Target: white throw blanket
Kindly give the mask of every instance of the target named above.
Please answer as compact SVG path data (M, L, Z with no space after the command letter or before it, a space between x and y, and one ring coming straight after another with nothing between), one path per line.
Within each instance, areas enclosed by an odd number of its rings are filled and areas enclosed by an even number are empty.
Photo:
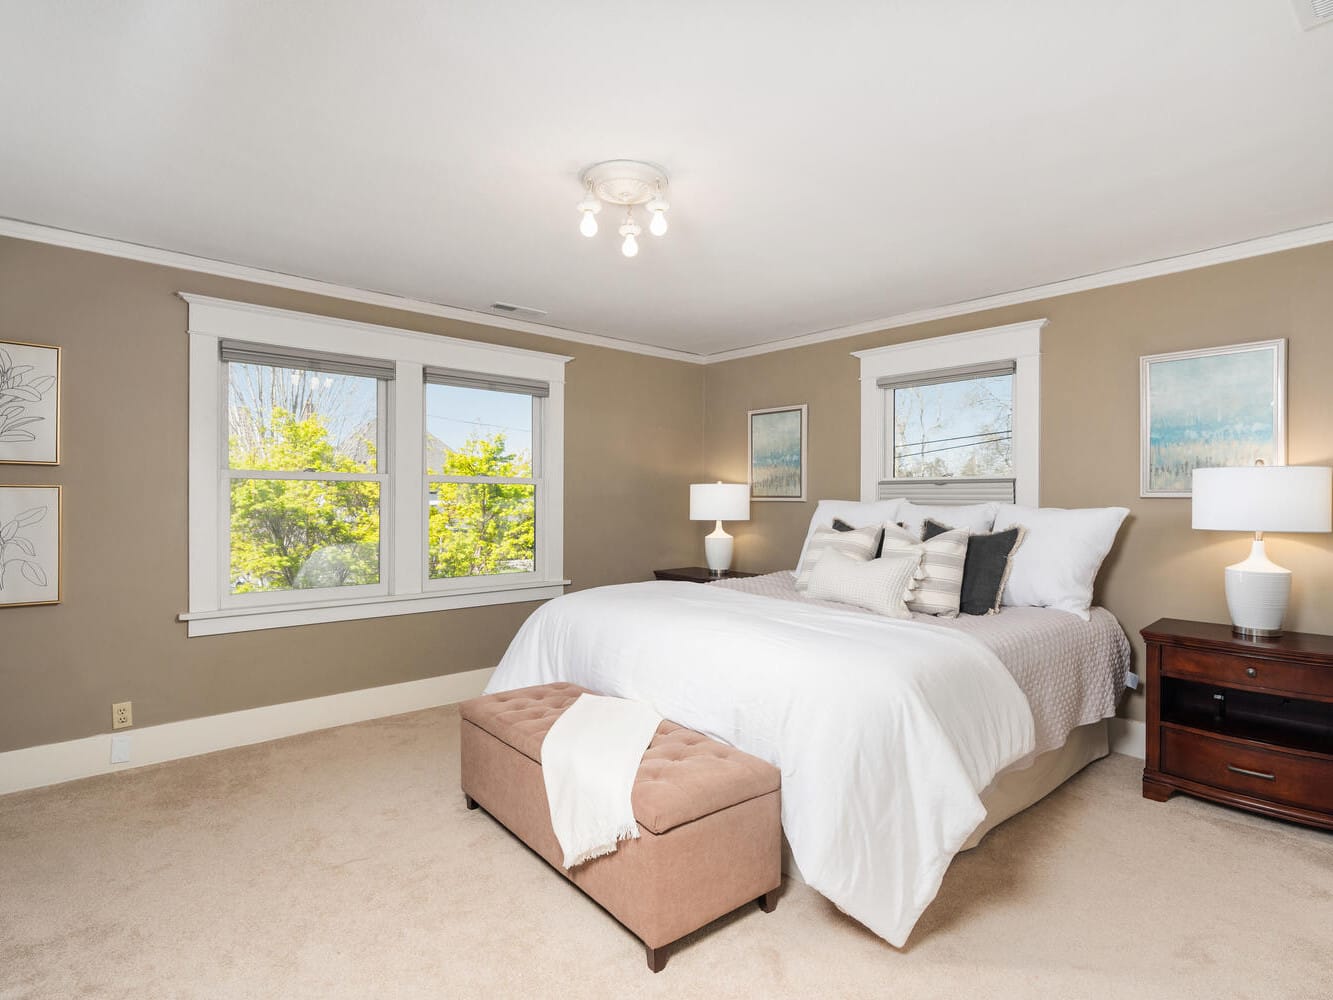
M986 814L979 794L1003 768L1033 751L1033 720L1025 696L997 657L976 640L950 629L684 583L658 582L596 588L555 599L537 610L520 629L487 688L491 692L565 680L602 693L644 701L666 718L767 760L782 770L782 821L800 870L809 884L888 941L901 946L938 887L951 859Z
M641 760L662 719L643 702L583 694L552 724L542 744L542 768L554 832L563 851L563 866L568 869L616 850L619 841L640 836L631 803L632 790Z

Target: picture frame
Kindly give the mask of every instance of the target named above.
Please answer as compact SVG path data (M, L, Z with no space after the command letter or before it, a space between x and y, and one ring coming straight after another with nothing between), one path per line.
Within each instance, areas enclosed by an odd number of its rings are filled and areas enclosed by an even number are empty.
M808 429L808 403L748 410L749 442L749 473L750 497L752 501L800 502L806 501L808 472L807 451Z
M61 603L63 594L63 504L62 487L55 485L0 485L0 608L55 604Z
M1245 466L1259 461L1273 466L1286 463L1286 339L1278 339L1140 357L1140 498L1190 497L1193 468Z
M60 441L61 347L13 341L0 341L0 464L58 465L60 460Z

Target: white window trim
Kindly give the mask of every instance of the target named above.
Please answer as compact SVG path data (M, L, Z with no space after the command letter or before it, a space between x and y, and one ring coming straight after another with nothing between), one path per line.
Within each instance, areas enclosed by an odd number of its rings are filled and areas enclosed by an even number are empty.
M571 357L470 341L182 293L189 307L190 365L189 434L189 611L180 615L190 636L207 635L545 599L559 596L570 581L563 579L563 445L564 369ZM224 594L219 536L224 520L218 479L225 454L219 342L224 339L394 360L397 374L387 398L392 417L387 473L392 487L382 501L394 512L380 571L388 592L361 598L344 597L248 606L228 606ZM538 565L535 574L479 577L460 581L446 592L426 588L424 465L424 370L427 366L456 368L548 382L551 394L542 401L542 489L538 491Z
M981 363L1015 361L1013 404L1015 503L1026 506L1038 506L1040 462L1040 359L1041 330L1049 321L1040 319L1008 325L885 346L851 353L860 360L861 408L861 500L872 501L878 499L878 484L885 477L885 456L889 453L884 393L876 382L883 377L900 377Z

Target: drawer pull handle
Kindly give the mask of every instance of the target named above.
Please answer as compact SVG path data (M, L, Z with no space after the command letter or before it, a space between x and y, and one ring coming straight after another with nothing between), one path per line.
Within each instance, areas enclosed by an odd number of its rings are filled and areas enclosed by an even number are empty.
M1275 780L1275 774L1261 772L1238 767L1228 764L1226 769L1230 772L1238 774L1270 781Z
M1253 667L1247 667L1246 670L1246 675L1251 678L1257 677L1257 669Z

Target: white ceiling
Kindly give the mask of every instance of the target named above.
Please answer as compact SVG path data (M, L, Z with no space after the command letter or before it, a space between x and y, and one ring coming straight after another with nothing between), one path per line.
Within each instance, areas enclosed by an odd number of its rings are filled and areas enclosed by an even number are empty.
M550 325L700 354L734 349L1333 221L1333 26L1301 31L1289 0L1129 0L1092 4L1056 0L681 4L445 2L439 0L59 3L0 0L0 216L473 309L501 300L546 309ZM671 232L626 261L604 213L601 235L587 240L577 233L580 167L615 156L661 162L672 176Z

